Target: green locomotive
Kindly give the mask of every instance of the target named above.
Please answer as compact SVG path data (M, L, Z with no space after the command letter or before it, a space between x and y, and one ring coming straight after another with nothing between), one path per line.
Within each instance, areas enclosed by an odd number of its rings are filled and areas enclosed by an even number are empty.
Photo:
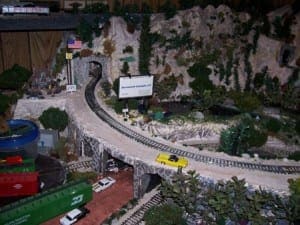
M38 194L34 196L29 197L5 206L0 209L0 225L37 225L54 217L75 208L80 207L89 202L92 198L92 186L85 181L79 180L81 181L74 181Z

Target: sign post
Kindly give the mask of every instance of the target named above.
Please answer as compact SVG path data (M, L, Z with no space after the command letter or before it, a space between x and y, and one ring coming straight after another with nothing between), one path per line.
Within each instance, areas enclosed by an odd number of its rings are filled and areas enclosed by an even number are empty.
M70 92L76 91L76 84L73 83L72 70L71 61L73 58L73 54L68 50L76 49L80 49L82 46L82 42L78 40L70 39L67 42L67 50L66 54L67 66L67 76L68 84L65 91Z

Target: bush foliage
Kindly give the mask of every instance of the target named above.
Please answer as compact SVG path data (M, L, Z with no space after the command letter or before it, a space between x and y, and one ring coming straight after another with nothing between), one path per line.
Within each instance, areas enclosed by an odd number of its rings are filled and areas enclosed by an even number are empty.
M52 129L60 131L62 131L67 127L68 123L68 114L64 111L63 111L58 108L50 107L42 113L43 114L39 117L39 121L41 122L45 129Z
M4 114L9 107L10 103L10 98L6 95L2 95L4 94L0 93L0 114Z
M174 204L162 204L164 205L155 206L151 208L145 213L144 218L146 225L185 225L186 223L184 219L183 218L183 210L178 206Z
M207 66L202 64L203 63L196 63L188 69L188 74L194 78L196 79L189 84L195 94L201 96L205 90L211 90L215 87L214 86L212 82L209 78L210 73L212 72L211 69L207 68Z
M31 71L30 71L23 67L16 64L11 68L9 69L4 71L0 76L0 89L7 89L18 90L22 88L23 86L28 80L32 74Z
M278 119L274 118L269 118L266 122L265 126L268 131L275 133L279 132L279 131L281 128L281 123Z

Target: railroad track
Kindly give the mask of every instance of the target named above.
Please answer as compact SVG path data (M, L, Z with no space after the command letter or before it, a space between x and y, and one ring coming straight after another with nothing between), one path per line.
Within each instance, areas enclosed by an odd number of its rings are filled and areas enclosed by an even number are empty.
M90 169L92 166L92 160L86 160L84 161L80 161L75 163L71 163L67 164L66 169L67 172L73 172L77 171L81 169Z
M166 152L177 155L192 159L199 162L216 165L222 167L231 167L251 170L255 170L268 172L282 174L293 174L300 173L300 166L274 165L257 163L245 162L208 156L203 155L199 153L194 153L190 152L177 148L172 147L165 144L160 143L152 139L146 137L134 131L120 123L116 120L103 109L97 101L94 92L96 85L100 78L93 77L87 85L85 91L85 98L87 103L91 109L97 116L113 128L115 129L129 138L132 139L149 147L154 148L160 151Z
M128 218L123 222L122 221L121 225L138 225L143 219L145 212L152 207L155 206L162 204L164 201L160 193L157 193L148 201L144 204L139 207L137 211L136 211Z

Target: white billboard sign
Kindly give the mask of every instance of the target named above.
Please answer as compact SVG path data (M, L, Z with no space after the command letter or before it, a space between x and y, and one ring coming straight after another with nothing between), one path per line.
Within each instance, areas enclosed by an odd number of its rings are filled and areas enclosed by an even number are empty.
M153 82L154 78L152 74L148 76L142 76L120 77L119 80L119 98L130 98L139 97L152 96L153 92Z

